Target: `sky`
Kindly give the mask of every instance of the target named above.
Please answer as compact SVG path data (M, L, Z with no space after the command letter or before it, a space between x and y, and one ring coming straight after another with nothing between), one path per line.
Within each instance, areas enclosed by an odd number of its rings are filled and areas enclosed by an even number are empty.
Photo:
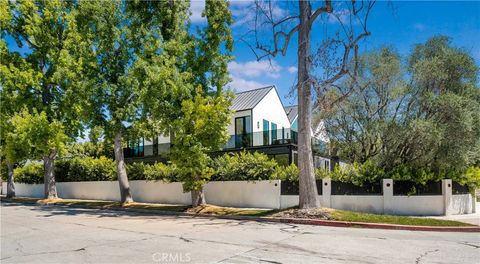
M384 46L392 47L405 57L415 44L424 42L429 38L435 35L445 35L450 37L453 44L466 50L480 66L480 1L386 1L378 0L369 15L368 30L372 33L368 38L360 43L361 52L371 51ZM245 33L252 28L251 23L254 16L252 9L252 0L231 0L230 7L234 20L232 27L232 32L234 40L234 60L228 64L231 81L229 87L238 92L272 85L276 86L284 105L295 105L297 98L292 91L296 81L297 69L296 49L297 35L293 35L286 55L257 61L255 54L242 39L251 44L253 39L246 37ZM323 16L312 26L312 49L317 49L321 41L325 39L325 32L333 33L339 24L332 16ZM273 17L279 19L297 12L297 1L273 1ZM207 20L201 16L205 4L205 0L191 0L191 19L193 28L205 26ZM348 13L342 2L333 0L335 11L342 20ZM28 48L19 49L11 37L7 36L7 41L10 47L23 53L28 52ZM263 32L262 37L266 44L271 40L269 32ZM320 6L324 1L312 1L313 8Z
M424 42L429 38L435 35L445 35L451 38L453 45L463 48L473 56L476 62L480 66L480 1L455 2L445 1L377 1L370 14L368 25L371 36L364 41L360 43L361 52L371 51L384 46L392 47L404 56L408 55L415 44ZM296 46L297 35L293 36L286 56L280 56L270 59L257 61L253 51L241 39L249 29L249 22L253 16L249 9L251 2L247 1L232 1L230 7L235 21L232 27L232 33L234 37L234 53L235 59L229 63L229 70L232 81L228 86L237 91L243 91L270 85L276 85L284 105L295 105L297 98L290 92L295 83L297 71ZM326 29L335 27L335 21L327 17L313 25L312 36L312 48L318 47L318 43L322 41ZM200 26L205 23L205 18L200 17L204 6L204 1L192 1L191 9L192 13L191 19L193 24ZM296 2L276 2L274 12L278 18L295 12ZM316 5L320 5L322 1L311 1ZM270 35L265 34L265 39Z

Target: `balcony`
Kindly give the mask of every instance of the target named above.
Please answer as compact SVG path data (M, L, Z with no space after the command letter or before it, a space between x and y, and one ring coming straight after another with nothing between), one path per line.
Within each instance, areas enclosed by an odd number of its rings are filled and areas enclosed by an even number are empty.
M230 136L230 138L224 148L225 150L263 146L281 145L286 144L297 144L298 140L297 132L289 129L281 129L279 130L272 130L255 132L233 135Z
M227 143L223 149L223 151L263 147L270 147L291 145L296 146L298 143L298 134L296 131L288 129L281 129L277 130L272 130L248 133L237 135L231 135ZM135 158L167 156L170 151L171 143L151 144L145 145L143 140L138 141L128 145L128 147L124 149L124 158ZM328 153L326 143L312 138L312 149L313 153L324 156Z

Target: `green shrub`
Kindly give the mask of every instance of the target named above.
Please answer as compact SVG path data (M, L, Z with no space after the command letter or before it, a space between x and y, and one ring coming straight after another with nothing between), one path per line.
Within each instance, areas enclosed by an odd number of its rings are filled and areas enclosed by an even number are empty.
M18 167L14 169L14 174L15 182L31 184L39 183L43 183L43 165L39 163L35 162L30 162L21 167Z
M111 159L102 156L98 158L88 157L59 160L55 163L55 170L56 180L59 182L66 182L89 181L112 181L116 180L116 171L115 162Z
M145 164L141 162L135 162L131 164L127 164L126 170L127 168L127 173L129 180L143 180L145 179L144 175L145 169Z
M139 162L136 162L131 164L127 165L127 170L128 176L130 180L158 180L166 182L172 182L176 180L176 170L174 166L170 164L169 165L162 163L156 163L152 165Z
M276 171L277 165L276 161L261 153L256 152L252 153L244 151L232 154L226 154L215 159L213 166L217 172L212 176L212 180L217 181L251 181L268 180L272 178Z
M271 179L283 180L288 181L297 181L299 176L299 171L298 167L294 164L291 164L287 166L277 166L275 173Z

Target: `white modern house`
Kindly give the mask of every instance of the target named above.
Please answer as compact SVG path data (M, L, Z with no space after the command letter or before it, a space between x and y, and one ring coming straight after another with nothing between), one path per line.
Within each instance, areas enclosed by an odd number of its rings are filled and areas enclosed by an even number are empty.
M229 152L233 152L245 150L262 152L277 160L281 164L297 163L297 106L284 107L279 96L275 86L269 86L243 92L237 93L232 103L231 109L234 113L228 127L228 131L231 136L223 150L213 153L214 157ZM142 160L147 161L165 160L170 148L170 139L168 135L166 136L160 136L152 141L143 139L128 145L130 146L125 149L125 157L129 160ZM326 144L328 139L323 132L323 123L312 129L315 166L329 168L329 160L320 156L325 155Z

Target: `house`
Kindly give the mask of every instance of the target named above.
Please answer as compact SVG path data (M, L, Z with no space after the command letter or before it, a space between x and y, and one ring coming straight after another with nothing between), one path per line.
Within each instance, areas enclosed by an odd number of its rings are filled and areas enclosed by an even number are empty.
M243 92L237 93L232 103L231 109L234 113L230 124L227 129L230 135L230 138L222 150L211 153L212 156L217 156L232 152L236 152L245 150L262 152L274 159L280 164L287 165L293 163L297 163L297 115L298 111L296 106L284 107L279 96L275 86L269 86ZM167 159L170 147L170 140L169 136L160 136L152 141L142 139L142 140L131 143L124 150L125 157L127 161L143 161L147 162L164 161ZM326 148L326 141L324 138L315 136L313 132L319 129L313 129L312 134L314 137L312 144L316 167L326 167L325 163L329 160L320 156L327 154L321 150Z

